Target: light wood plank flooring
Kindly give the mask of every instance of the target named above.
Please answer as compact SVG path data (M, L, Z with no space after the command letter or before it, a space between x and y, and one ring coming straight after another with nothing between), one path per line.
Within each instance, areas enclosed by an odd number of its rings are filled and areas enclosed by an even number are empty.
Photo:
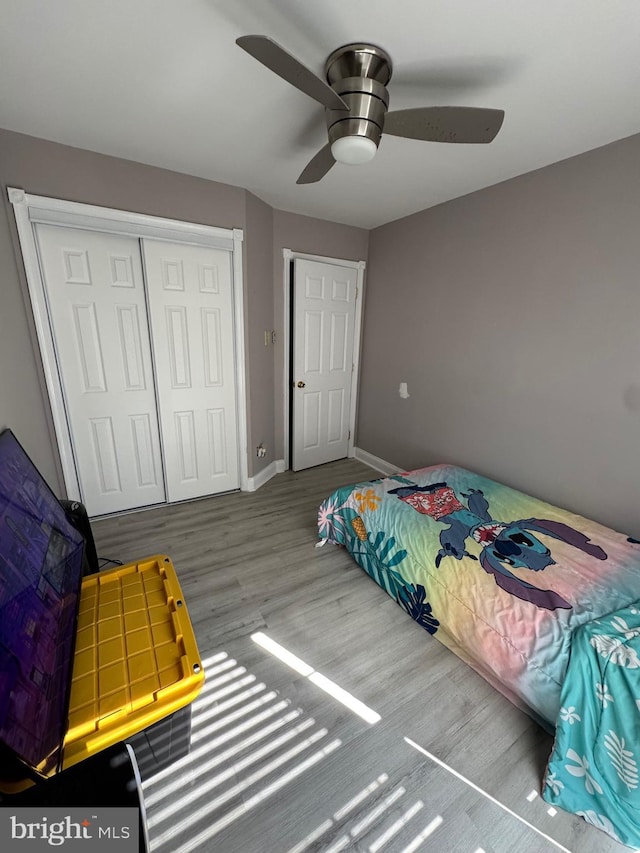
M560 812L552 816L538 794L552 738L415 623L340 548L330 545L317 549L316 514L319 502L338 486L379 476L356 460L345 460L298 473L279 474L256 493L228 495L96 521L93 525L99 556L128 561L159 553L169 554L176 566L207 673L205 688L193 706L191 754L144 783L152 850L161 853L300 853L304 851L337 851L467 853L543 853L564 849L577 853L620 853L626 849L579 818ZM369 724L303 674L270 654L250 637L258 631L265 634L380 715L380 722Z

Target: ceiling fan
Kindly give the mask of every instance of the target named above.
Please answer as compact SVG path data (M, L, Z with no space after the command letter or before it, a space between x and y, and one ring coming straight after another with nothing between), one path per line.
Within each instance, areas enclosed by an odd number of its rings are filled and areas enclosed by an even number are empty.
M386 87L392 76L392 62L387 53L377 46L365 43L349 43L332 52L325 62L326 82L270 38L260 35L248 35L237 38L236 43L250 55L295 87L317 101L325 107L329 141L309 162L297 180L298 184L314 183L323 178L336 162L358 164L370 161L375 155L383 132L391 135L427 141L453 143L490 143L495 137L503 124L504 110L495 109L451 106L419 107L388 112L389 95Z

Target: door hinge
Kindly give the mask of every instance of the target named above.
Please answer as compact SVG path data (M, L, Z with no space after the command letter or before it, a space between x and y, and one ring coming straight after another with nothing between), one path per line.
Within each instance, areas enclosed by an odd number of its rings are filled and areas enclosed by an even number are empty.
M348 430L348 438L350 441L351 435L351 430Z

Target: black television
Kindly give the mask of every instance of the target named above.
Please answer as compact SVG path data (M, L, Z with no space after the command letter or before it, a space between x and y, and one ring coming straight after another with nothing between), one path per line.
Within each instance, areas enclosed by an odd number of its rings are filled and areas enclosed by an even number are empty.
M82 577L84 541L82 534L69 522L62 506L10 429L0 432L0 747L0 778L6 755L16 760L34 776L48 776L60 769L63 741L66 728L80 585Z

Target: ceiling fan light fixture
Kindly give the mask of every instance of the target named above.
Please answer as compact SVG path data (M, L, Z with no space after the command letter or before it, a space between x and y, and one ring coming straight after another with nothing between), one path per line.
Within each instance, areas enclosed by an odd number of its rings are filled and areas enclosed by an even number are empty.
M237 39L238 45L262 64L297 89L325 106L328 141L312 158L297 179L297 184L315 183L322 179L337 162L353 165L367 163L374 158L383 133L393 136L429 142L475 144L490 143L502 127L504 110L449 105L411 108L388 112L389 94L386 87L392 76L392 63L388 54L378 46L360 42L343 45L330 55L325 64L325 81L269 37L258 35L247 35Z
M331 153L336 162L352 165L364 164L372 160L376 154L377 148L375 141L367 137L358 135L359 136L344 136L337 139L331 144Z

